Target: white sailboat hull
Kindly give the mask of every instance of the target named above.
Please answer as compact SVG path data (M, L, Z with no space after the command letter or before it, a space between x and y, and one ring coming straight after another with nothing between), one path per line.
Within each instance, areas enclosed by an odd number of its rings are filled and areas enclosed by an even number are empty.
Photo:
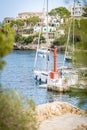
M65 60L67 61L71 61L72 59L71 53L67 53L69 52L65 53Z
M34 70L34 77L37 81L45 83L47 83L48 76L48 72L46 71Z

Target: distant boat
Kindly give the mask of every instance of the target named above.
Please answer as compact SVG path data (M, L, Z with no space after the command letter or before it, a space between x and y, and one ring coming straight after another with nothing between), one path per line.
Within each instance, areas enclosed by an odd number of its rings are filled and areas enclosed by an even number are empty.
M70 26L68 32L68 36L66 45L64 58L64 62L67 61L71 61L72 59L72 51L74 50L70 50L69 47L70 36L71 24L70 22Z
M69 45L70 37L71 24L71 20L70 23L70 24L68 32L68 36L66 46L65 53L64 60L69 61L71 61L73 57L74 49L75 51L74 44L74 28L75 24L74 26L75 23L74 16L73 14L73 19L72 24L73 28L72 26L73 30L73 40L72 45ZM75 13L75 0L74 2L74 15Z
M45 56L51 52L49 51L44 47L37 49L38 55L41 57L45 58L47 57Z
M72 54L70 52L66 52L65 55L65 60L68 61L72 61Z

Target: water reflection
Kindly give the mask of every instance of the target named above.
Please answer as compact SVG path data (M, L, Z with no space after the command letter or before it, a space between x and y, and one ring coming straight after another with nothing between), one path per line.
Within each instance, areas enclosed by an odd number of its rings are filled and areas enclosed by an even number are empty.
M78 107L83 109L87 109L87 89L77 89L79 90L75 90L70 93L69 92L69 97L74 97L78 99L78 106L77 104Z

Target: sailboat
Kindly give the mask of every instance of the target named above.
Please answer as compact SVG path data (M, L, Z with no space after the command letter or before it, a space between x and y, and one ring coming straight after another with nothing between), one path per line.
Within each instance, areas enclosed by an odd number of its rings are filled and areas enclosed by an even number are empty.
M47 29L46 34L46 47L44 48L45 47L41 47L39 46L40 36L41 32L39 32L38 44L35 58L34 69L34 77L37 81L45 83L47 83L48 73L49 73L48 66L49 56L48 43L49 42L48 37L48 0L47 1L47 12L46 17L47 15L46 24ZM41 69L36 68L37 60L38 60L38 56L42 57L40 58L45 58L45 60L46 64L43 63L41 64L44 64L45 68L46 69L42 70L43 68L42 69L40 68Z
M60 66L58 69L56 66L56 47L54 50L54 68L52 72L51 70L48 76L48 80L47 85L48 90L52 90L56 91L63 92L69 91L71 86L74 86L78 84L78 74L77 70L73 69L75 68L70 68L67 66L65 66L65 60L72 60L72 54L74 51L74 20L73 23L73 48L71 54L68 52L69 34L70 36L71 23L70 25L68 35L67 43L65 53L64 59L63 66Z
M37 68L36 70L36 66L38 55L38 54L40 51L40 49L38 49L39 47L39 43L37 48L35 60L34 73L34 78L38 81L43 82L47 84L47 87L45 87L49 90L51 90L51 89L55 91L69 91L69 86L77 84L78 80L78 76L76 72L75 71L68 68L62 67L57 68L56 64L57 50L58 49L54 48L54 56L53 60L54 58L53 64L54 62L54 68L51 70L49 70L49 60L48 45L49 42L48 37L48 0L47 1L47 25L46 40L46 58L45 58L46 60L46 64L43 63L45 67L45 71L42 67L42 70ZM40 33L39 36L38 43L40 38ZM42 66L42 63L41 64Z

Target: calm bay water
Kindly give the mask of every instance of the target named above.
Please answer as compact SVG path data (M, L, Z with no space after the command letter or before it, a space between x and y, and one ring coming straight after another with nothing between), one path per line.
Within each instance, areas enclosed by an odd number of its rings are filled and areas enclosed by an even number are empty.
M40 88L38 83L34 80L33 73L34 62L35 56L35 51L29 51L31 50L23 51L17 50L5 58L6 62L7 60L7 65L5 66L3 71L2 74L2 78L1 80L3 87L6 87L14 89L18 92L22 94L27 98L32 98L36 104L41 104L53 101L62 101L71 103L71 104L81 108L82 109L87 109L87 92L78 94L77 92L71 93L65 93L65 94L53 92L49 92L45 89ZM63 54L59 53L61 54L58 54L58 60L61 61L63 60ZM40 62L38 62L38 66L45 66Z

